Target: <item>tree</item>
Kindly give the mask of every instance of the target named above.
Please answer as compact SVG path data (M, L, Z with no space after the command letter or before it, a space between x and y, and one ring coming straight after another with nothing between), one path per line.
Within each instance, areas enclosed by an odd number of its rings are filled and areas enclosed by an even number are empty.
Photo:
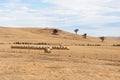
M87 38L87 34L85 33L82 35L85 40Z
M80 29L75 29L74 31L77 35L77 33L79 30Z
M104 42L105 38L106 37L100 37L101 41Z
M57 29L53 29L53 33L55 36L58 32L58 30Z

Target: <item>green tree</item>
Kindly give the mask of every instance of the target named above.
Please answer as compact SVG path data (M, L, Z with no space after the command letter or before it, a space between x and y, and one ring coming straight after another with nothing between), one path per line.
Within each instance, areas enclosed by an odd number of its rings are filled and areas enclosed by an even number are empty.
M77 34L79 30L80 29L76 29L73 31Z
M81 36L85 39L87 38L87 34L85 33Z
M106 37L100 37L101 41L104 42L105 38Z
M53 29L53 33L55 36L58 32L58 29Z

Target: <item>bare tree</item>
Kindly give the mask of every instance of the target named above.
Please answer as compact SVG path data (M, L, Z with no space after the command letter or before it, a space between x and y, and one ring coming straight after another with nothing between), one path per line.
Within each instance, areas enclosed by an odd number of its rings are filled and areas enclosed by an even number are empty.
M80 29L75 29L74 31L77 35L77 33L79 30Z

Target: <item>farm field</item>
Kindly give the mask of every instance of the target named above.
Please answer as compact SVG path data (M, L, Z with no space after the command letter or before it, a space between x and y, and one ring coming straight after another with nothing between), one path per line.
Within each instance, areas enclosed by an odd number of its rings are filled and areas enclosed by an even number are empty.
M120 43L120 39L113 39L115 38L106 39L105 42L101 42L98 38L92 37L87 36L89 37L87 39L83 39L81 36L70 33L63 31L61 31L59 35L55 36L47 33L50 33L51 29L26 29L21 28L15 29L16 28L11 29L7 28L0 28L1 31L0 34L0 80L120 80L120 47L118 46L110 46L113 44L118 44ZM12 46L14 42L18 42L16 41L27 42L38 42L59 43L63 42L62 43L70 47L70 50L54 50L53 49L51 53L44 53L44 50L26 49L11 49L11 44ZM99 44L102 46L79 46L75 44Z

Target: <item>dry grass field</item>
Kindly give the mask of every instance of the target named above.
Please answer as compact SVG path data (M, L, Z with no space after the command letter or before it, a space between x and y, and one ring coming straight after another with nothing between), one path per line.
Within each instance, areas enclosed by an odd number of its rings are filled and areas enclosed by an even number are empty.
M71 33L60 30L59 35L51 35L52 29L46 28L41 29L37 28L8 28L0 27L0 80L120 80L120 47L111 46L109 45L116 44L120 44L120 39L118 38L109 38L105 39L105 42L101 42L99 38L91 37L86 38L88 39L83 39L80 35L76 35ZM11 49L11 45L14 45L11 43L18 42L16 41L25 42L30 42L34 43L38 42L57 43L63 43L64 45L68 45L70 48L70 50L54 50L53 49L51 53L46 53L45 54L43 50L25 49ZM77 46L74 44L100 44L101 46Z

